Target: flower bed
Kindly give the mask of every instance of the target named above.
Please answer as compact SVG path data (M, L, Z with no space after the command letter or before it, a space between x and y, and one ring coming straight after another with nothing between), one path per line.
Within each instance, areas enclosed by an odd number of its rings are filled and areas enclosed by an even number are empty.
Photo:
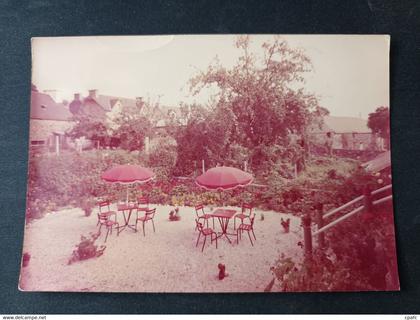
M60 156L50 155L38 155L30 158L27 202L27 218L42 217L45 212L51 212L61 207L68 206L84 207L87 216L97 198L106 198L112 201L125 199L127 186L107 183L101 180L101 173L115 164L131 163L151 167L157 175L155 182L129 187L129 198L135 201L138 196L147 195L151 203L176 206L193 206L199 203L210 206L239 206L245 202L251 202L255 207L282 212L290 212L299 215L306 206L323 203L326 208L339 205L363 193L363 188L368 184L379 186L378 180L384 185L390 181L387 173L380 175L369 175L361 169L357 169L357 161L320 158L308 162L306 169L297 179L286 179L280 176L274 171L265 178L256 177L258 183L265 183L262 187L250 186L244 189L239 189L222 192L207 191L200 188L195 184L193 178L178 179L171 176L171 167L153 167L147 158L138 153L118 150L96 150L81 153L63 152Z

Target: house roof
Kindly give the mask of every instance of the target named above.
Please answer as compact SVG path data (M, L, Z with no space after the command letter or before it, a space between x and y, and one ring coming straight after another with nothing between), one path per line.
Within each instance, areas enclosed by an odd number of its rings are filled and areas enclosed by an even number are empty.
M51 96L47 94L32 90L31 93L30 119L52 120L67 121L71 121L72 115L68 108L64 104L55 102Z
M116 101L121 101L122 106L136 106L136 100L127 98L113 96L103 95L99 95L93 99L107 112L111 110L113 106L118 102Z
M367 171L372 172L379 172L391 166L391 158L390 151L387 151L380 154L375 158L374 159L362 164L362 168L363 166Z
M367 125L367 120L361 118L351 117L326 116L325 116L323 120L324 120L323 125L322 123L321 129L317 128L312 131L317 132L329 132L329 131L337 133L354 133L352 132L361 133L370 133L371 131Z
M75 113L81 112L86 115L99 119L105 119L105 113L111 111L112 109L119 100L123 106L136 106L136 99L131 99L118 97L105 95L98 95L94 97L88 96L79 100L73 100L70 104L70 110Z
M79 100L73 100L70 104L70 110L75 113L82 112L83 114L91 116L98 119L104 119L107 112L111 111L117 102L120 101L123 106L136 108L137 104L136 99L120 97L100 94L93 97L88 96ZM148 116L153 124L158 127L163 127L167 126L171 114L173 114L180 119L181 113L179 109L161 105L157 106L152 105L147 108L142 108L140 112Z
M83 98L82 106L80 110L78 111L85 115L92 117L96 119L101 120L105 119L105 115L106 111L104 107L95 99L88 97L84 99Z

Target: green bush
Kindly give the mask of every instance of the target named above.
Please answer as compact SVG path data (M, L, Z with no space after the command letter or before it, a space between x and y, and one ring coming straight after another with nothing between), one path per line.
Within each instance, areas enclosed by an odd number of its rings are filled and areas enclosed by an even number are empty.
M100 234L99 233L95 234L91 233L88 237L82 235L80 243L76 245L74 250L68 262L69 265L75 262L89 259L101 256L106 248L106 246L102 245L98 247L95 243Z
M313 250L312 258L300 263L296 263L289 258L282 255L271 270L279 282L282 291L333 291L398 290L398 281L395 240L393 221L392 206L388 204L373 215L363 214L346 220L330 229L325 236L326 248Z
M163 159L160 163L155 157L159 154L152 154L150 157L138 152L129 152L122 150L92 150L80 153L72 152L63 152L59 156L44 154L31 156L29 165L27 217L32 218L39 218L46 212L53 211L60 207L67 206L84 207L87 201L98 199L108 199L114 202L125 199L127 186L105 182L100 178L102 173L116 164L137 164L152 168L156 175L156 179L148 184L136 186L129 186L129 198L134 201L140 194L148 196L152 203L170 205L186 205L193 206L199 203L212 206L219 206L223 205L238 206L245 202L252 202L255 207L282 212L291 212L301 215L305 203L323 203L325 208L335 207L363 193L364 186L369 185L373 188L380 186L377 181L382 180L382 185L391 181L387 176L367 174L364 170L357 168L354 161L328 159L324 158L308 161L305 171L296 179L286 179L279 166L272 168L264 179L254 174L266 187L251 187L221 192L204 190L196 186L193 179L179 180L173 178L171 167L164 166L152 167L153 163L173 165L174 161L168 162Z
M81 206L88 200L85 198L108 198L111 200L125 198L126 186L108 183L101 179L101 174L107 169L116 164L144 164L144 159L139 154L118 150L104 150L98 151L94 150L81 153L71 152L62 152L59 156L48 154L33 155L29 160L28 186L27 203L27 214L28 218L39 218L46 212L54 210L58 207L68 206L69 205Z
M165 138L160 138L157 144L151 151L149 155L149 167L161 167L166 168L171 173L175 165L177 160L177 153L176 146L167 141L171 138Z

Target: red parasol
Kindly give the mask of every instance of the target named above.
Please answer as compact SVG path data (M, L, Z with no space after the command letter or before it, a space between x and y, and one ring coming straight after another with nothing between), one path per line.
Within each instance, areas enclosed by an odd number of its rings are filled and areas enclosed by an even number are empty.
M142 167L138 165L118 165L104 172L101 176L102 179L108 182L113 183L129 184L140 183L145 183L153 179L155 175L153 171L147 168ZM127 189L127 203L128 201L128 187Z
M150 169L142 167L138 165L118 165L106 171L101 175L102 179L108 182L128 184L139 183L144 183L149 181L154 178L154 173Z
M253 176L250 174L239 169L232 167L226 167L222 166L220 167L216 167L208 170L204 173L196 178L196 184L201 187L210 190L217 190L221 191L234 189L238 187L245 187L253 182Z

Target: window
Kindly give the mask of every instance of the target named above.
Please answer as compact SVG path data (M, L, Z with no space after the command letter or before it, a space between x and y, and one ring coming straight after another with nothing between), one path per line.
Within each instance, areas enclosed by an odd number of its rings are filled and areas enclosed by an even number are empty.
M30 142L32 143L31 144L32 146L45 145L45 141L43 140L34 140Z

